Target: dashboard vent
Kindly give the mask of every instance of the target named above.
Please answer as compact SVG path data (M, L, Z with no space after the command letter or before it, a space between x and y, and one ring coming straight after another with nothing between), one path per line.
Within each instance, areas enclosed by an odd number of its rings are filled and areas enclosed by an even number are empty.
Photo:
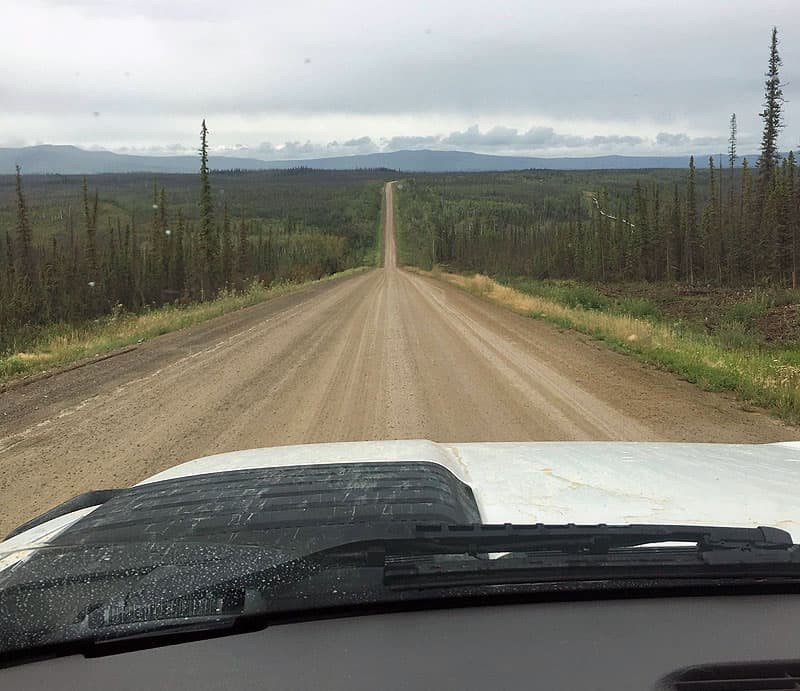
M779 661L709 665L688 668L669 676L659 688L677 691L765 691L800 690L800 661Z

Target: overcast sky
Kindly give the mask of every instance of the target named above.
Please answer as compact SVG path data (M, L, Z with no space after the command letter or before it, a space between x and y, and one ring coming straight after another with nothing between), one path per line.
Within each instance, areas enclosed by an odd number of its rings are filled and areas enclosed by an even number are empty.
M760 111L771 27L778 25L787 105L781 148L797 148L800 138L800 0L645 1L597 0L370 1L178 0L12 0L4 5L0 32L0 146L64 143L123 152L168 153L195 150L201 118L207 118L214 152L268 158L294 158L409 148L434 148L551 156L708 153L725 150L730 112L738 114L741 152L756 151L760 135Z

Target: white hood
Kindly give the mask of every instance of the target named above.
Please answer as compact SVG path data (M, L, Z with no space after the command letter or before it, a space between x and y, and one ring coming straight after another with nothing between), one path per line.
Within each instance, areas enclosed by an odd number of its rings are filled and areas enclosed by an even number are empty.
M416 441L354 442L263 448L219 454L184 463L146 479L143 483L229 470L331 463L391 461L431 461L443 466L472 488L484 523L652 523L707 524L749 527L767 525L785 529L800 543L800 502L796 496L800 485L800 442L753 445L669 443L564 442L444 444ZM94 509L87 508L45 523L0 544L0 554L41 545Z

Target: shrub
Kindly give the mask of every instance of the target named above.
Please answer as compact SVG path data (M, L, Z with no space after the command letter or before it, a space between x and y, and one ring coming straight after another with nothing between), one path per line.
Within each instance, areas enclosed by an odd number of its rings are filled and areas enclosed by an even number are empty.
M735 302L725 307L723 313L722 322L738 322L744 324L748 324L765 315L767 311L767 304L762 300L747 300L749 301Z
M467 282L467 289L473 294L480 297L484 297L490 294L494 287L494 282L487 276L477 274Z
M729 320L721 322L715 334L715 337L721 347L729 350L744 349L753 349L757 348L759 342L757 338L747 326L740 321L734 320Z
M649 300L644 298L622 298L617 300L614 311L621 314L626 314L636 318L652 320L658 319L660 316L659 310L655 304Z
M591 286L579 284L565 284L563 288L564 290L564 304L573 307L582 307L586 309L606 309L610 304L610 300L604 295Z
M800 290L780 289L769 295L769 304L773 307L778 307L800 303Z

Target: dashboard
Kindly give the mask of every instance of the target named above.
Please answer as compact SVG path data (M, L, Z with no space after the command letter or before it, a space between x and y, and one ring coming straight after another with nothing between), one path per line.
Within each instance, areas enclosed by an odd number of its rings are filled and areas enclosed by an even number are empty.
M0 670L0 689L256 689L566 689L612 689L616 691L676 688L662 681L677 670L697 665L800 659L800 595L769 595L677 597L495 605L364 615L273 625L259 631L88 658L80 655L37 661Z

